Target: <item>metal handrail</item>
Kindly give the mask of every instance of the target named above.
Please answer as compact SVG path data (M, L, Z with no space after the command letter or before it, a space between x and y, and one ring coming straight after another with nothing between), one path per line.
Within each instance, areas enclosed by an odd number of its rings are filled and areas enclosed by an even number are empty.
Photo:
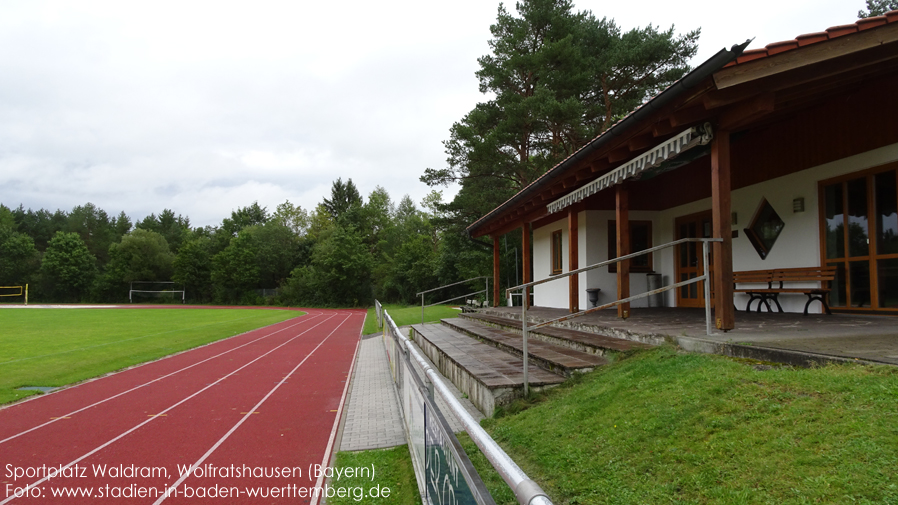
M522 344L524 387L525 396L529 394L529 385L528 370L529 366L528 343L528 334L530 330L546 326L552 323L570 319L666 291L699 282L706 281L704 285L705 312L706 318L706 331L708 335L712 334L710 299L710 280L708 267L710 258L709 243L714 242L723 242L722 238L685 238L598 263L565 273L559 274L506 289L507 297L512 290L522 290L526 297L529 292L529 288L536 285L561 279L607 265L634 258L652 252L685 243L695 243L702 242L703 248L704 274L691 279L599 306L550 320L528 327L527 316L527 303L522 303Z
M421 323L424 324L424 310L425 306L424 301L424 294L440 290L445 288L454 286L480 279L486 279L485 289L463 295L427 305L426 307L437 305L469 296L475 295L483 292L488 303L489 297L489 276L479 276L468 279L417 293L416 296L421 296Z
M514 492L519 503L523 505L553 505L546 493L532 480L521 469L511 458L486 432L480 425L478 421L471 416L445 383L439 374L400 331L386 310L383 313L385 326L389 328L395 339L403 345L408 353L418 364L434 389L445 402L456 417L462 424L468 434L498 473Z
M439 290L444 288L453 286L465 283L470 281L479 279L483 278L488 280L490 278L487 276L480 276L472 278L450 284L445 285L435 288L417 293L415 296L420 296L420 295Z

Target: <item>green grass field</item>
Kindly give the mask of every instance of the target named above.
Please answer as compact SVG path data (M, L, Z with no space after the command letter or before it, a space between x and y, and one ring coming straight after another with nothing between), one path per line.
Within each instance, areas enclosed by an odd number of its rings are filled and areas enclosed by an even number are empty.
M754 365L719 356L680 353L669 347L639 353L579 378L529 402L527 410L482 422L485 428L534 481L539 482L557 504L637 504L652 503L723 504L790 504L823 503L898 504L898 389L898 367L831 366L807 369L780 368L756 369ZM515 504L514 496L467 437L462 437L464 446L498 504Z
M302 312L277 310L216 309L2 309L0 316L0 405L37 393L33 391L16 391L18 387L31 386L56 387L74 383L262 327L302 315Z
M332 478L329 486L347 489L347 495L342 497L337 496L327 499L328 505L370 504L374 505L391 504L405 504L412 505L421 503L411 457L407 444L388 449L353 452L338 452L334 467L339 468L365 468L374 470L373 478L355 477ZM384 488L389 488L389 497L382 496L385 492Z
M398 327L421 323L421 306L409 306L394 304L385 304L384 307ZM436 322L442 319L456 317L461 311L452 307L458 307L458 305L437 305L424 308L424 322ZM381 329L377 328L375 308L371 307L368 312L363 330L364 335L378 333Z

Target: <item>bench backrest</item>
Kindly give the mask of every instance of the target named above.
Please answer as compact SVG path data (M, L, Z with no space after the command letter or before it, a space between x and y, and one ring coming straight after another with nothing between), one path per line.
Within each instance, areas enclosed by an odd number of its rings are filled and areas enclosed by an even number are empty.
M824 267L786 268L779 269L744 271L733 272L734 283L769 283L776 282L780 283L787 282L828 282L834 280L836 267L832 266Z

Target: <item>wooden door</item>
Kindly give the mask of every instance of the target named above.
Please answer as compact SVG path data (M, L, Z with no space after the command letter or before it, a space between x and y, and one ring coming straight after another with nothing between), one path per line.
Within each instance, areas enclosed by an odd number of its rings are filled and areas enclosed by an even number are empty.
M702 275L704 271L701 243L691 242L678 245L675 250L675 259L676 265L675 274L678 283ZM687 238L710 238L712 231L712 218L710 210L695 214L675 219L676 239ZM704 307L704 282L698 282L676 289L676 299L678 307Z

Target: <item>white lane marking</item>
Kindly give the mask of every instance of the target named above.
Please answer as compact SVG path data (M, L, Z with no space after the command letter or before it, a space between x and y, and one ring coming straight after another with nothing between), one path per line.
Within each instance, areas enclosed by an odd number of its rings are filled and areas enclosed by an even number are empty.
M261 355L225 376L219 379L158 413L159 414L164 414L184 403L232 375L287 344L304 334L327 321L336 316L331 316L312 327L307 329L290 339L276 347ZM66 465L61 467L60 472L80 462L140 428L158 418L159 417L151 417L108 441L76 459ZM49 476L27 485L33 488L49 479ZM3 505L17 497L13 495L0 502L0 505Z
M341 418L346 396L349 388L350 380L346 380L343 393L336 413L335 420L325 451L322 462L322 467L328 467L331 459L330 455L334 444L336 435ZM362 327L360 329L359 339L351 362L351 366L347 377L351 379L358 352L360 348ZM315 489L320 489L324 475L320 473L316 482ZM310 505L317 505L321 494L315 493Z
M0 444L4 443L41 428L53 423L60 419L67 419L73 415L126 394L181 372L184 371L248 345L286 330L298 325L311 320L312 319L305 319L286 327L263 336L251 341L185 367L155 379L99 401L85 407L51 419L52 420L1 440Z
M246 414L222 437L200 458L191 466L191 470L184 474L173 484L168 488L176 489L182 482L188 478L194 469L199 467L220 445L248 419L252 412L256 411L282 384L324 344L351 316L347 316L344 320L339 323L303 360L292 369L290 373L273 388ZM169 496L164 494L152 504L159 505Z

